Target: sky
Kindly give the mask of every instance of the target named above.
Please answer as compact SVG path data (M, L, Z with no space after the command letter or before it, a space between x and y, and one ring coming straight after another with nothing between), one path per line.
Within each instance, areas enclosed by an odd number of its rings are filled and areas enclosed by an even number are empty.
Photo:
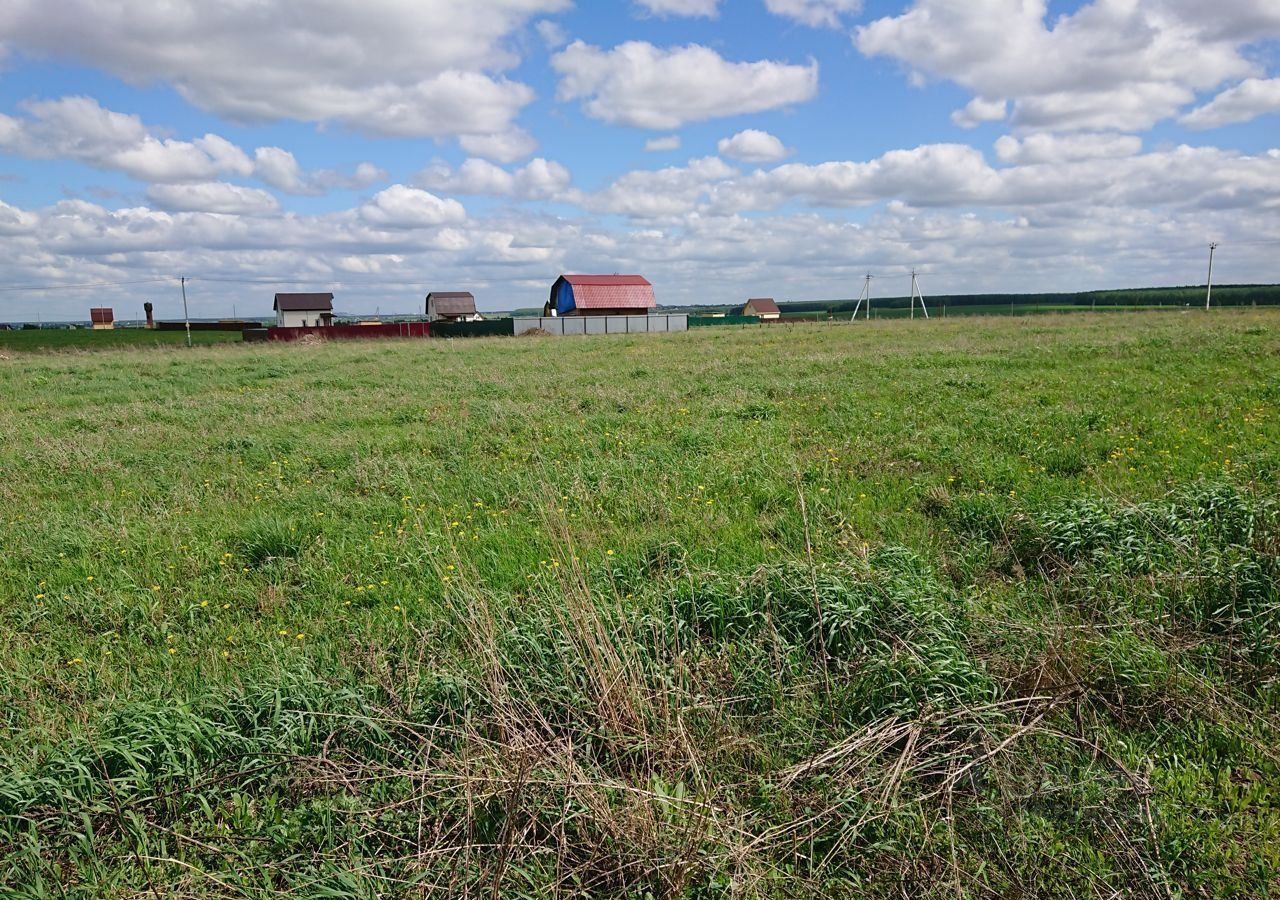
M879 296L905 296L915 268L925 293L1060 291L1204 283L1210 241L1219 241L1215 282L1280 282L1280 1L1269 0L427 0L6 0L0 7L0 321L86 319L89 305L109 305L129 319L150 299L162 319L181 315L180 277L186 276L192 316L267 315L275 291L332 290L343 313L420 313L427 290L473 290L482 311L541 305L560 272L646 274L663 304L740 303L755 295L802 301L856 297L868 272Z

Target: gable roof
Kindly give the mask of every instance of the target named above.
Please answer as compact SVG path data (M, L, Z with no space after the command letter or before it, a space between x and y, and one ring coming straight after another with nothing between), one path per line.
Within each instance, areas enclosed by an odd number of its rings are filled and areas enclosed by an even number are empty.
M573 286L574 309L649 309L657 307L656 300L651 283L640 275L564 275L560 278ZM552 293L554 304L555 290L554 285Z
M771 298L753 298L748 301L743 310L752 309L761 314L780 314L781 310L775 301Z
M277 293L275 297L274 306L275 311L313 311L332 312L333 306L333 293Z
M567 281L575 286L651 286L650 282L641 275L591 275L567 274L562 276Z
M463 316L476 314L475 298L471 292L432 292L427 295L428 309L434 299L436 314L444 316Z
M114 313L112 308L107 308L99 307L90 309L90 318L92 323L99 324L113 323L114 319Z

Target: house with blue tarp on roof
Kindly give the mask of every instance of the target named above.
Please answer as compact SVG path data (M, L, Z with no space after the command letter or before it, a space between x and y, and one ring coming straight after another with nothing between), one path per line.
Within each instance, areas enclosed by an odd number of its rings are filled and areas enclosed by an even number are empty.
M623 316L647 315L657 306L653 288L648 280L638 275L563 275L553 284L548 302L544 308L544 316Z

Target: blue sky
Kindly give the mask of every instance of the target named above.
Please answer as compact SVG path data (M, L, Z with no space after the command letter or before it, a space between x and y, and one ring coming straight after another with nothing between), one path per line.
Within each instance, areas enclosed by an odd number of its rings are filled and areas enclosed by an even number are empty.
M333 289L343 311L416 311L426 290L472 288L486 310L537 304L560 271L639 271L652 279L662 302L739 302L752 295L811 300L856 295L865 271L877 273L881 292L906 293L912 266L932 292L1065 290L1200 282L1209 240L1221 241L1219 279L1231 282L1280 280L1280 64L1280 5L1273 0L1101 0L1067 3L1038 0L599 0L314 0L310 3L213 4L183 0L8 0L0 27L0 320L84 318L89 303L116 304L124 316L150 298L164 317L175 313L177 275L189 276L195 314L265 313L275 289Z

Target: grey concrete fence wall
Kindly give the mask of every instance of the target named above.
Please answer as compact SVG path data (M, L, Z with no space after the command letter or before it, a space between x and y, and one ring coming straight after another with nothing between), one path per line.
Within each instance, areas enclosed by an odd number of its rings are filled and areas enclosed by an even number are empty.
M556 336L604 334L659 333L684 332L688 330L688 316L684 314L660 314L643 316L583 316L514 318L514 334L518 336L527 332L539 329Z

